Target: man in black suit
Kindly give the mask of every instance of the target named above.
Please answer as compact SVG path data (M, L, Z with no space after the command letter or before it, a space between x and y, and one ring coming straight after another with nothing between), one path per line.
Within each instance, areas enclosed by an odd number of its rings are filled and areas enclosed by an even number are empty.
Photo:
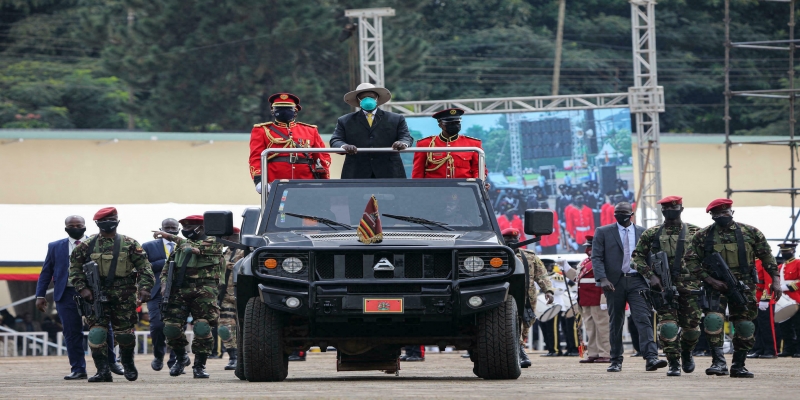
M152 341L154 358L151 363L152 370L159 371L163 368L163 360L166 350L166 343L163 331L164 326L160 309L160 305L162 300L160 277L165 265L166 260L175 248L175 243L162 238L154 240L146 242L142 244L142 248L144 249L151 264L155 278L155 283L151 291L152 297L147 303L148 310L150 321L150 330ZM171 218L167 218L161 222L161 231L176 235L180 233L178 220ZM171 351L169 365L175 362L175 355Z
M370 148L391 147L396 150L403 150L413 143L404 116L376 108L391 99L391 94L387 89L375 86L369 83L362 83L353 91L344 95L344 101L360 110L340 117L330 142L331 148L343 148L347 154L341 174L341 179L398 178L407 178L400 155L396 153L371 153L357 154L358 148Z
M625 318L626 303L629 304L632 318L639 332L639 347L643 357L647 360L646 370L651 371L668 366L667 361L658 359L658 349L653 339L652 315L650 306L638 292L648 289L648 283L631 265L632 252L645 229L632 223L631 219L633 215L631 203L621 202L615 206L614 215L617 222L596 229L593 241L592 263L598 286L602 287L607 299L610 324L611 365L607 368L607 372L620 372L623 359L622 331Z

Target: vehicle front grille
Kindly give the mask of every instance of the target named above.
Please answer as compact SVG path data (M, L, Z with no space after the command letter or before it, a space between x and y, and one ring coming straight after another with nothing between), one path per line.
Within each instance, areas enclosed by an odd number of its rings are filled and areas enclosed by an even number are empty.
M261 275L272 276L302 280L308 280L309 276L309 256L308 252L302 253L277 252L273 253L261 252L258 256L256 268L257 273ZM285 260L292 257L297 258L302 262L302 269L295 273L291 273L285 270L282 265ZM268 268L267 265L273 265L273 262L269 260L274 260L275 268Z
M421 285L409 284L393 284L391 285L347 285L347 294L390 294L401 293L406 294L421 293Z
M345 279L358 279L363 278L363 260L361 254L345 254Z
M363 253L344 250L340 252L332 251L325 251L315 252L316 268L316 279L320 280L345 279L373 279L377 280L402 278L411 279L450 279L453 275L453 256L451 251L410 252L402 252L382 251L371 253ZM375 265L385 258L395 269L374 270Z
M458 253L458 265L459 279L463 279L493 275L503 274L507 272L511 267L509 263L509 255L504 251L464 251ZM464 265L468 257L478 257L483 261L484 266L481 270L474 272L468 271ZM497 266L492 266L493 260Z

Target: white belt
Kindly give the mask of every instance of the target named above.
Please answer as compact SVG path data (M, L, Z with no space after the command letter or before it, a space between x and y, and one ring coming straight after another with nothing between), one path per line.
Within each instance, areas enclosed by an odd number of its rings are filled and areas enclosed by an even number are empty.
M576 227L576 230L582 232L588 231L592 228L588 227Z
M579 283L585 283L587 284L592 283L596 283L596 280L593 278L583 278L579 280Z

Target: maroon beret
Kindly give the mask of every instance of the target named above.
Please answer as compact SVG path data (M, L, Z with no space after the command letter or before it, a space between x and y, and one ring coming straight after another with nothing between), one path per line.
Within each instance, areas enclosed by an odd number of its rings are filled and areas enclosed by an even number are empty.
M682 205L682 197L678 196L667 196L657 202L658 204L669 205Z
M202 215L191 215L179 220L179 224L180 223L184 225L196 223L202 224L204 220Z
M503 230L502 230L501 234L504 236L510 236L519 237L520 235L520 233L518 229L514 228L507 228Z
M730 199L726 199L722 198L724 199L716 199L709 203L706 209L707 213L716 208L721 207L722 210L728 209L732 207L733 201Z
M103 208L96 212L93 218L95 221L111 216L118 215L117 210L116 208L112 207L105 207L107 208Z

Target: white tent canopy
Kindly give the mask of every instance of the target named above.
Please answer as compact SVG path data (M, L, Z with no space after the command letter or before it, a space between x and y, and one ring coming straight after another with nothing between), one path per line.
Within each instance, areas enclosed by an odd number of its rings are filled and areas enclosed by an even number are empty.
M618 157L624 154L616 150L607 142L603 146L598 152L597 156L594 158L597 160L602 160L607 157L612 158Z
M2 225L5 229L0 230L0 261L20 261L41 262L46 258L47 243L68 237L63 227L65 218L71 215L80 215L86 219L87 235L95 234L99 231L92 218L96 211L109 205L36 205L0 204L0 215L4 216ZM258 205L222 205L165 203L167 204L135 204L113 205L119 212L120 225L118 229L119 233L133 238L141 243L154 239L151 231L160 228L161 220L168 218L180 219L188 216L214 210L228 210L234 213L234 226L240 226L242 213L248 207Z

